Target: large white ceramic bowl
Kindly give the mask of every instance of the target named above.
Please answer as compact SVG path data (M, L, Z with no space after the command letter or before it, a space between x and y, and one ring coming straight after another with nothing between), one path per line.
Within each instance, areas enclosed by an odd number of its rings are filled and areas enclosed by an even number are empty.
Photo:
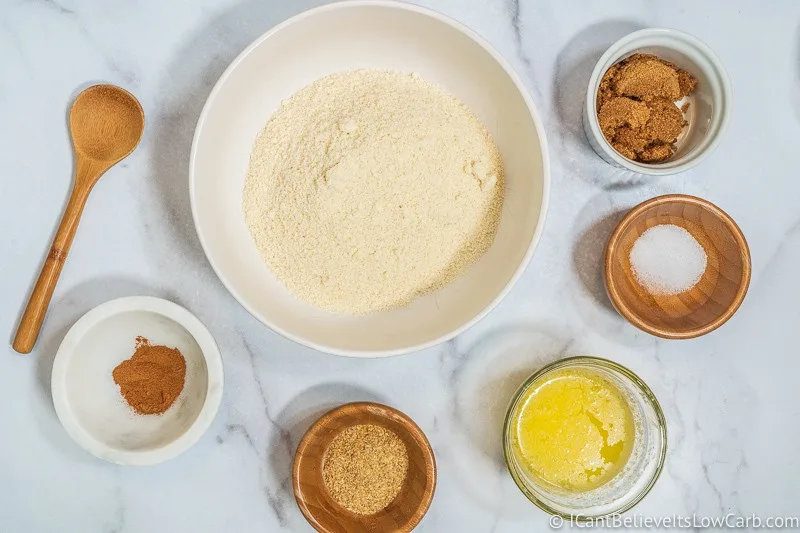
M383 1L347 1L324 6L303 13L280 24L252 43L225 71L211 93L198 122L191 153L190 190L193 215L199 238L213 268L234 297L252 314L274 330L299 343L334 354L367 357L394 355L422 349L452 338L485 316L508 292L527 264L543 229L549 189L549 165L543 126L521 81L505 60L475 33L441 14L412 5ZM488 128L501 152L507 173L505 201L499 230L492 248L457 281L437 292L418 299L408 307L360 316L337 315L316 308L294 297L265 265L250 236L242 212L243 188L254 140L280 102L318 78L337 72L362 68L389 69L414 72L443 87L471 107Z

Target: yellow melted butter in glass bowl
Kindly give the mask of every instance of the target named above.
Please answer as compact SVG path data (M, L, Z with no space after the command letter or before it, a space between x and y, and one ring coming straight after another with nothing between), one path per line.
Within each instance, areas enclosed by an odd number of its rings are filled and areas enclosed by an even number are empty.
M642 499L655 482L662 468L666 451L666 424L659 405L652 392L637 376L627 369L604 359L585 357L563 359L547 366L529 378L515 394L506 418L504 445L506 460L510 473L521 490L531 501L548 512L576 520L581 520L626 511Z
M514 416L516 422L513 435L514 443L521 455L523 466L542 480L567 490L583 491L595 488L608 481L621 470L630 455L634 436L634 426L631 412L624 397L611 382L598 373L583 369L556 371L540 384L525 393Z

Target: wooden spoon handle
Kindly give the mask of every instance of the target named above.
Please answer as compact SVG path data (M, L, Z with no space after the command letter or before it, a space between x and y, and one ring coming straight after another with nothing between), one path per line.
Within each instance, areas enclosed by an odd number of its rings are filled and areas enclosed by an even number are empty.
M81 180L76 182L50 249L17 330L13 343L13 347L17 352L26 354L31 352L37 340L43 321L80 220L81 215L91 188L84 185Z

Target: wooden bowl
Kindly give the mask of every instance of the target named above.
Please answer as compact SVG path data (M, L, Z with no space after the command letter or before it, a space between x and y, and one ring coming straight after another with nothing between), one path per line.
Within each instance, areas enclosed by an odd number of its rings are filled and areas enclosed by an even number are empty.
M431 504L436 482L436 469L433 451L424 433L407 415L395 409L378 403L362 402L343 405L330 411L317 420L305 434L296 451L293 467L293 484L295 497L300 510L309 522L317 531L325 533L411 532L421 520ZM324 456L332 440L344 429L361 424L375 424L391 430L406 444L409 460L408 471L404 485L399 494L386 508L373 515L361 515L353 513L337 504L329 494L322 477Z
M657 336L670 339L686 339L701 336L721 326L736 312L745 297L751 277L751 263L748 245L740 229L730 216L709 201L686 195L665 195L648 200L633 208L617 226L608 243L605 256L605 282L609 298L619 313L638 328ZM633 273L629 258L634 243L647 229L660 224L671 224L686 228L703 247L707 255L706 271L694 287L677 295L653 295L638 283Z

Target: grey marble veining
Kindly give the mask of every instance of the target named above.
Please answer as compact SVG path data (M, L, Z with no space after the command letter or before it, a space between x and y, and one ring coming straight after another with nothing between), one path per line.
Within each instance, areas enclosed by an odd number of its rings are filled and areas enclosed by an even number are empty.
M755 514L763 517L800 514L798 346L800 283L800 2L676 1L535 2L531 0L426 0L419 2L458 19L488 39L521 74L545 122L552 160L552 196L546 231L531 264L507 299L487 318L455 340L417 354L383 360L360 361L324 355L285 340L250 317L221 286L204 257L191 222L187 184L188 157L194 125L211 87L226 66L248 43L275 24L322 1L236 0L154 1L4 0L0 9L0 169L0 259L0 329L10 338L66 199L73 161L64 117L76 92L95 81L115 82L135 92L147 112L147 130L140 149L102 179L91 197L35 353L25 357L0 349L0 424L0 532L311 531L292 500L289 468L295 445L314 417L336 404L362 399L386 402L410 414L428 434L438 458L439 482L434 502L419 531L506 533L545 530L549 519L518 492L503 465L500 432L508 398L522 379L544 363L566 355L599 354L629 366L649 384L661 402L669 424L669 457L660 481L634 512L645 516ZM132 294L160 295L187 307L205 322L222 348L226 374L224 400L210 431L189 452L163 465L141 468L121 468L94 459L70 440L55 417L48 385L53 356L67 329L85 312L107 299ZM701 38L718 53L729 72L734 91L733 119L717 152L692 172L663 179L645 178L610 167L591 151L580 127L581 102L593 63L610 43L630 31L651 26L675 27ZM624 211L648 197L674 192L702 195L735 217L750 242L754 277L744 306L726 326L704 338L680 342L660 341L633 328L616 315L604 295L599 267L605 241Z

